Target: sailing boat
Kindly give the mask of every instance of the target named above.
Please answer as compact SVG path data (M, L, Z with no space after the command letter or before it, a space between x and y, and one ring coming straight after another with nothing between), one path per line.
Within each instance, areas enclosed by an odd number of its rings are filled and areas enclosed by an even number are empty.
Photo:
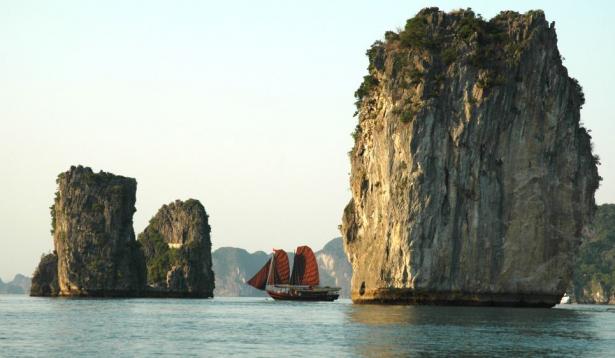
M287 253L283 250L278 250L274 249L272 256L265 264L247 283L252 286L260 290L265 290L273 299L278 300L317 301L335 301L339 296L340 287L319 286L319 273L316 258L312 250L307 246L298 246L295 252L293 268L291 273L289 267L289 262Z

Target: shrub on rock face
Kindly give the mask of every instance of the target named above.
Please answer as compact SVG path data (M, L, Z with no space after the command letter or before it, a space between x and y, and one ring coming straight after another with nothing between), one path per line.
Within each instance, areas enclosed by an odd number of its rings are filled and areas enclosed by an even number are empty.
M139 238L146 260L147 276L147 281L148 285L156 287L164 287L166 283L167 274L175 264L177 264L179 256L178 249L172 248L165 242L163 237L157 232L151 232L146 235L141 234Z
M418 48L429 47L433 45L432 41L428 37L428 27L427 20L421 16L416 17L408 20L405 27L404 31L399 34L399 38L402 44L407 47L416 47Z

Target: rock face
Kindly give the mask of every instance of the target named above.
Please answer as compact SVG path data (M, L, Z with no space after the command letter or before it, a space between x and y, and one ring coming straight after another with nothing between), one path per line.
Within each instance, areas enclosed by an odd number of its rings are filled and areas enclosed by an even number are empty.
M577 303L615 304L615 204L605 204L599 206L588 237L581 246L578 253L573 278L571 300Z
M576 80L569 77L558 50L554 26L548 24L541 10L525 13L503 12L487 22L469 10L446 13L431 8L420 11L400 33L387 32L384 42L376 42L367 52L370 61L369 72L356 94L359 118L354 146L350 154L352 199L345 209L341 227L346 251L353 267L352 299L356 302L416 303L540 306L551 306L559 302L571 278L573 257L585 228L595 210L594 195L600 179L591 150L590 137L579 124L583 93Z
M57 254L57 279L60 296L138 296L145 287L144 262L134 235L132 218L135 211L136 180L103 172L95 173L89 168L79 166L57 176L58 190L52 209L52 228L55 250ZM44 257L40 267L46 273L51 273L53 258ZM38 290L33 288L32 293L47 292Z
M350 284L352 276L352 268L344 251L342 238L338 237L330 241L319 251L315 253L319 267L320 279L320 285L327 286L341 287L340 297L346 298L350 297Z
M142 245L147 267L147 281L152 288L151 292L158 292L163 296L192 297L213 297L214 281L214 274L212 270L210 227L208 223L208 216L203 206L198 200L191 199L184 202L178 200L162 207L150 221L144 232L139 235L139 241Z
M30 290L30 296L59 296L58 273L57 275L58 259L57 254L54 252L43 256L42 256L39 264L33 275Z

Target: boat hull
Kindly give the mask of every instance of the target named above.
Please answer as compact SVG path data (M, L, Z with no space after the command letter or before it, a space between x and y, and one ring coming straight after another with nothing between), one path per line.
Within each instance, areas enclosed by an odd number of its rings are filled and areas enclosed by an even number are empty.
M288 290L267 290L267 294L275 300L292 301L334 301L339 298L339 289L333 289L329 290L325 289L290 289Z

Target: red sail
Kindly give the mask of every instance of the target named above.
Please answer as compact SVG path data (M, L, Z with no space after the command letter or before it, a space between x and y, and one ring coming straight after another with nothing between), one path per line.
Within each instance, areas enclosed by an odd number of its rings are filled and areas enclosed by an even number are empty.
M312 250L307 246L301 246L296 249L294 260L293 269L290 283L294 285L304 285L315 286L319 285L319 273L316 258Z
M287 253L283 250L274 250L274 258L273 271L274 275L271 275L269 279L270 280L269 284L288 284L289 280L290 270L288 257ZM273 282L270 281L273 280Z
M266 284L268 278L269 270L271 263L271 259L269 259L266 263L247 283L248 284L256 288L261 290L265 290Z
M266 285L283 284L288 284L290 272L288 256L286 252L282 250L274 250L273 259L273 266L270 258L266 263L247 283L248 284L260 290L266 290ZM270 268L273 267L273 271L270 276Z

